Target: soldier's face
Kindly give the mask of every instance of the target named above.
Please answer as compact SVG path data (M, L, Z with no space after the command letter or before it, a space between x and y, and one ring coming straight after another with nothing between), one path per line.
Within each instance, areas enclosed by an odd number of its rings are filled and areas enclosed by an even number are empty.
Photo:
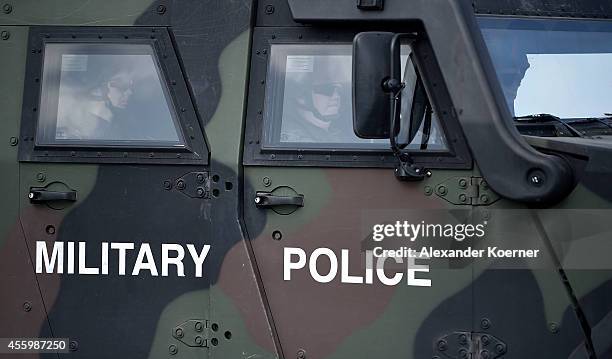
M129 103L130 98L133 93L133 81L127 76L115 76L109 81L107 85L108 93L108 98L112 106L123 109L127 107Z
M322 116L333 116L338 115L340 108L340 94L343 88L342 84L336 83L329 83L325 84L313 85L312 95L312 99L314 107Z

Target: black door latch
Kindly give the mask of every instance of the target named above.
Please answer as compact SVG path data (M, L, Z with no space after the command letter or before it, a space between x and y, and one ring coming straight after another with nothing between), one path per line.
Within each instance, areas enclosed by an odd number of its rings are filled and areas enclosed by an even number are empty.
M69 191L50 191L43 188L31 187L28 196L30 202L35 204L48 202L55 201L68 201L73 202L77 200L77 192L73 190Z
M256 192L255 203L257 208L269 208L277 206L294 205L292 206L303 207L304 205L304 197L301 193L295 196L282 196L274 195L269 192Z

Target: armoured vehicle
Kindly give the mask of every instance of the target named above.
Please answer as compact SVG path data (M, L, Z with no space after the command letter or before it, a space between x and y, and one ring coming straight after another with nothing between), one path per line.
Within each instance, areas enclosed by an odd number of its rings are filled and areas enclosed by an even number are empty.
M608 1L516 0L203 0L58 1L4 0L0 2L0 161L2 194L0 224L0 351L5 357L128 358L612 358L612 290L610 250L611 168L612 6Z

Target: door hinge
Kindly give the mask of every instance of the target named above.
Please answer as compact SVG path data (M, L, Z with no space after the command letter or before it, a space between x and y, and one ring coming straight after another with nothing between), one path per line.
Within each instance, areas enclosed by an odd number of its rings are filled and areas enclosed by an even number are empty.
M208 342L210 338L211 327L210 329L208 320L202 319L194 319L192 320L188 320L173 328L173 337L189 347L209 347Z
M507 345L500 339L488 333L483 333L463 331L458 331L442 337L435 344L435 351L440 358L463 359L495 359L500 357L507 352Z
M163 184L164 189L169 190L173 189L191 198L200 198L205 199L209 198L210 186L210 178L208 172L201 171L199 172L190 172L185 174L178 178L174 179L165 180Z
M457 204L481 206L489 205L500 199L499 195L493 191L482 177L451 177L442 182L435 187L435 191L436 195L453 204Z

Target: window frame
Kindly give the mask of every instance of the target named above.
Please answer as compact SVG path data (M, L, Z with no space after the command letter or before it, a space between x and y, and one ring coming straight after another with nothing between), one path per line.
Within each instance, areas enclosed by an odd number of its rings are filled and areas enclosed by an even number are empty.
M122 28L105 27L101 28L39 26L30 28L23 100L19 154L19 161L28 162L121 163L197 164L208 164L209 152L201 123L194 106L191 93L186 81L168 30L162 27ZM162 81L168 92L169 111L177 118L172 120L183 146L171 146L154 141L149 142L137 141L132 146L127 141L102 143L98 140L91 140L91 143L66 144L62 143L38 144L36 140L42 93L45 45L51 43L58 44L120 44L151 45L153 58Z
M296 147L266 145L263 140L266 109L265 105L269 65L272 45L282 45L351 44L355 35L365 29L325 29L325 27L299 28L288 28L258 27L254 30L251 54L251 69L250 74L243 163L247 165L308 166L341 167L379 167L390 168L396 166L397 160L390 150L366 148L339 148L331 149L307 147L302 148ZM436 83L433 93L438 100L432 100L434 108L441 109L438 115L447 143L448 150L414 151L410 152L416 164L432 168L468 169L472 167L472 160L464 137L458 122L452 111L450 99L440 78L429 78ZM437 65L433 60L433 67Z

